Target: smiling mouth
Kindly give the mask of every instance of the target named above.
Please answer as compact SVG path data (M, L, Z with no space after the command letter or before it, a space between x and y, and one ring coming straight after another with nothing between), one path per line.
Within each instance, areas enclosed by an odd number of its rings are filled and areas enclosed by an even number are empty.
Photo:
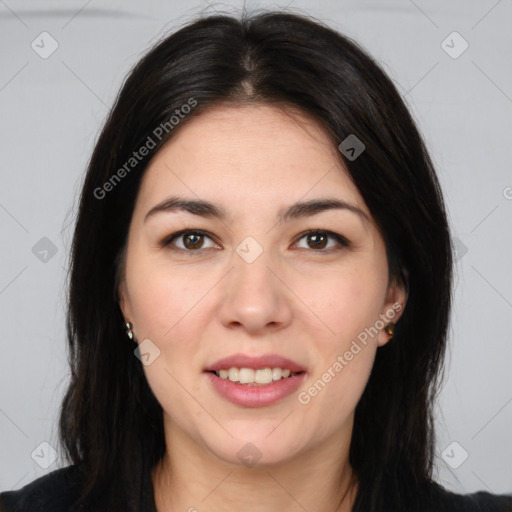
M269 367L259 369L230 367L230 368L222 369L217 371L213 370L207 372L215 375L221 379L228 380L236 384L247 386L266 386L275 382L292 378L296 375L306 373L303 371L297 372L293 372L288 369L276 367L273 368Z

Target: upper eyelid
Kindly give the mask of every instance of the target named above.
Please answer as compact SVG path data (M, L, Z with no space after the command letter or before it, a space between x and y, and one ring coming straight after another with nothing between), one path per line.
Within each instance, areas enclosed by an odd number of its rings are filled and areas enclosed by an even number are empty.
M200 229L196 229L190 228L192 229L186 229L178 231L167 236L162 240L161 245L169 245L173 241L180 238L187 234L192 233L198 234L209 238L216 243L215 241L215 237L206 231Z

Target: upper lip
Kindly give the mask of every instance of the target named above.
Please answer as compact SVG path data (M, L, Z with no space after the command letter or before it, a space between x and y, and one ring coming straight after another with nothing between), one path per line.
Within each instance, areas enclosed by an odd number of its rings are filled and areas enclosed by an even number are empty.
M288 358L275 354L268 354L257 356L252 356L241 354L234 354L217 361L211 365L205 368L205 371L219 371L222 369L228 369L233 367L240 368L262 369L263 368L279 368L288 369L293 372L304 372L305 368L298 363Z

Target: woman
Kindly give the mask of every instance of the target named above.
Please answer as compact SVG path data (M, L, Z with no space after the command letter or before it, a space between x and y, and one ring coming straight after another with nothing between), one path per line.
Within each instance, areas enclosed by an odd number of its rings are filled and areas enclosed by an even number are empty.
M442 368L451 299L451 244L443 201L436 175L419 133L391 80L356 44L322 24L302 16L273 12L240 19L216 15L191 23L153 48L129 74L95 147L84 183L73 244L68 319L72 379L61 409L60 435L71 465L39 479L18 491L1 494L4 510L167 511L238 510L341 512L511 510L512 497L481 492L466 496L449 493L432 480L434 450L433 405Z

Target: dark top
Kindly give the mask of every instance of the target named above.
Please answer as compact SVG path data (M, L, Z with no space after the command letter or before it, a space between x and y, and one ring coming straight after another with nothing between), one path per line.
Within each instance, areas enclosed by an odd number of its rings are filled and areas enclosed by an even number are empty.
M78 488L77 473L74 465L54 471L37 479L19 490L0 493L0 512L69 512L71 504L76 497ZM472 494L462 495L450 492L434 482L432 486L434 492L435 512L512 512L512 495L497 495L481 491ZM157 512L153 494L153 485L149 473L139 494L139 502L138 511L143 512Z

